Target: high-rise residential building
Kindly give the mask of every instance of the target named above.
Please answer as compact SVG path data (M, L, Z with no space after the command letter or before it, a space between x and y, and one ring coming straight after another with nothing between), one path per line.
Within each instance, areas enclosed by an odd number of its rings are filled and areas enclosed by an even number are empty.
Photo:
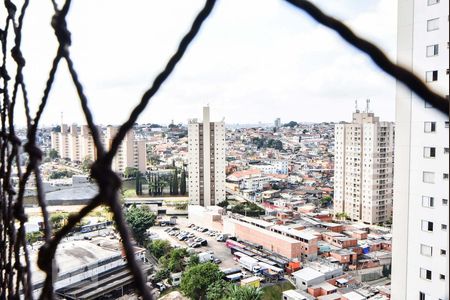
M280 118L276 118L274 122L274 127L276 128L280 128L281 126L281 120Z
M396 133L393 232L392 300L417 299L423 300L434 299L449 299L449 235L448 231L449 215L449 116L439 112L398 82L396 98ZM398 63L410 69L421 78L432 89L448 98L449 90L449 0L398 0L397 57Z
M391 220L393 189L393 162L394 140L394 125L390 122L380 122L378 117L369 112L368 105L365 113L357 110L353 114L352 123L336 124L335 129L335 160L334 183L334 207L335 213L345 213L348 218L355 221L359 221L369 224L378 224Z
M146 172L146 142L142 140L136 140L135 137L134 130L127 131L128 132L120 145L112 163L112 168L114 171L123 173L127 167L135 168L142 172ZM106 148L108 149L111 147L113 139L117 133L119 128L118 127L108 126L106 131L105 142Z
M80 127L76 125L69 126L65 124L61 124L61 128L60 132L51 132L51 148L57 151L60 157L64 159L68 159L72 161L81 162L87 159L93 161L97 160L97 151L93 139L87 124ZM146 142L142 140L136 140L134 134L134 130L130 130L119 147L118 151L113 160L112 169L116 172L123 173L127 167L137 168L142 172L146 172ZM108 126L106 132L106 136L102 134L102 131L99 127L100 138L106 149L110 148L113 139L118 130L117 127Z
M210 118L209 107L203 107L203 121L199 122L195 119L189 120L188 129L188 155L189 163L188 167L189 177L189 196L190 204L204 206L213 206L225 200L225 125L223 121L219 122L210 122Z

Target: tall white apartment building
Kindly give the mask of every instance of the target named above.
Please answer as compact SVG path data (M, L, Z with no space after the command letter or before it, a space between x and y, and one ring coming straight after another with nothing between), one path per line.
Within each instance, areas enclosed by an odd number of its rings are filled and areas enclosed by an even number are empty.
M393 232L392 293L392 300L416 299L425 300L449 299L449 205L449 116L439 112L398 82L396 100L396 133ZM429 87L448 98L449 88L449 0L398 0L398 41L397 60L424 80Z
M204 206L213 206L225 200L225 125L223 121L219 122L210 122L210 118L209 107L203 107L203 121L199 122L195 119L189 120L188 129L188 150L189 196L190 204Z
M127 167L137 168L142 173L146 171L146 142L143 140L136 140L135 137L134 130L130 130L126 135L124 139L120 145L112 163L112 168L114 171L123 173ZM118 127L108 126L106 131L105 142L106 148L110 149L113 139L117 133L119 128Z
M380 122L378 117L368 111L368 107L366 112L354 112L352 122L347 124L335 124L335 159L334 182L334 207L335 213L344 213L351 219L355 221L361 221L368 224L375 224L382 223L391 219L393 190L393 162L394 140L394 125L390 122Z
M93 161L97 160L97 151L91 134L88 125L83 125L80 127L73 125L69 126L65 124L61 124L61 132L51 132L51 148L56 150L61 158L73 161L81 162L87 159ZM146 142L142 140L135 140L134 131L130 130L121 144L116 155L113 160L112 169L116 172L123 173L127 167L133 167L138 169L142 172L146 172ZM99 127L100 138L106 149L110 148L112 141L118 130L117 127L107 126L106 135L102 135L102 131Z

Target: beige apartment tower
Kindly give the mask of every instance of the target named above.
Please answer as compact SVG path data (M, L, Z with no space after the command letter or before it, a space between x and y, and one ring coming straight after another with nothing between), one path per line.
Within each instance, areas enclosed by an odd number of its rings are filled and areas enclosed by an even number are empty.
M188 183L190 204L204 206L213 206L225 200L225 125L223 121L219 122L210 122L209 107L203 107L203 121L199 122L195 119L189 120L188 129L188 154L189 162L188 166L189 178Z
M144 173L146 170L146 145L145 141L141 140L136 140L134 130L130 130L126 135L123 141L119 146L117 153L114 157L112 164L112 169L117 172L123 173L127 167L137 168L140 172ZM105 139L105 143L107 150L111 147L113 139L118 131L118 127L108 126L106 132Z
M392 249L392 275L391 296L393 300L407 300L411 299L426 300L449 300L449 138L449 116L438 111L401 84L397 82L396 105L396 132L393 230ZM398 0L397 59L399 63L411 70L423 80L431 89L448 98L449 92L449 0Z
M334 182L334 213L345 213L351 220L363 222L367 224L379 224L391 220L393 191L393 161L394 139L394 125L390 122L380 122L378 117L369 111L368 104L365 113L357 110L353 114L352 123L340 124L335 125L335 159Z
M87 125L78 126L74 125L69 126L65 124L61 124L61 132L51 132L51 148L57 151L60 157L64 159L68 159L72 161L81 162L87 159L93 161L97 160L97 151L94 143L93 138ZM146 170L146 142L143 140L136 140L134 130L130 130L121 144L116 155L113 160L112 169L116 172L123 173L127 167L138 168L143 174ZM118 130L118 127L108 126L106 130L106 135L102 135L102 131L99 127L100 138L106 149L110 148L112 141Z

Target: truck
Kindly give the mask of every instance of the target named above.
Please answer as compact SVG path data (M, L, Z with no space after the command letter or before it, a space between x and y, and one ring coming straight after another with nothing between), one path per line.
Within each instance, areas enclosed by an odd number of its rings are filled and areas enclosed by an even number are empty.
M262 275L270 279L274 279L278 280L283 278L284 274L284 270L275 266L263 262L259 262L260 270Z
M244 255L242 255L239 259L240 266L247 270L253 273L254 274L258 274L260 270L260 267L257 260L251 257Z
M231 274L241 273L241 269L239 268L229 268L225 269L221 269L221 270L224 275L224 276L233 275Z
M209 262L213 260L212 254L208 252L203 252L198 254L199 261L200 263Z
M260 278L256 276L252 276L252 277L245 278L241 280L241 286L247 286L257 288L259 288L261 284L261 280Z
M226 281L235 282L241 280L242 276L242 273L236 273L228 275L223 279Z

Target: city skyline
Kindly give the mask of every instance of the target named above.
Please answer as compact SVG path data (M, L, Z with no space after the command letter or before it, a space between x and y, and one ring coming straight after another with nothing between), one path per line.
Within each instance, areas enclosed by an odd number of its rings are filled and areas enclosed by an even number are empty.
M200 108L209 103L214 109L211 118L218 119L225 117L227 123L272 123L275 118L308 122L315 121L346 121L346 111L353 109L355 100L363 101L370 97L374 110L383 120L392 121L394 116L395 81L384 74L364 55L349 46L334 33L316 23L284 2L272 1L240 3L233 1L219 3L172 76L152 101L149 107L139 119L138 123L160 123L171 120L177 123L187 123L187 117L195 116ZM70 50L97 124L119 124L128 117L128 113L151 83L185 32L202 2L178 3L169 1L164 3L134 3L126 9L112 2L73 3L67 19L73 42ZM31 4L25 20L23 50L27 63L23 71L33 112L41 96L53 54L56 50L56 40L49 24L52 16L52 6ZM357 33L377 43L391 58L395 58L396 5L387 0L373 0L365 3L314 1L317 5L347 24ZM54 89L50 95L48 108L44 112L42 125L59 124L59 114L63 112L67 123L83 123L84 119L73 87L64 66L57 73ZM17 111L17 125L24 125L24 115ZM347 76L338 76L345 67ZM49 41L43 45L40 41L44 39ZM108 8L108 14L101 13ZM158 39L158 44L150 42Z

